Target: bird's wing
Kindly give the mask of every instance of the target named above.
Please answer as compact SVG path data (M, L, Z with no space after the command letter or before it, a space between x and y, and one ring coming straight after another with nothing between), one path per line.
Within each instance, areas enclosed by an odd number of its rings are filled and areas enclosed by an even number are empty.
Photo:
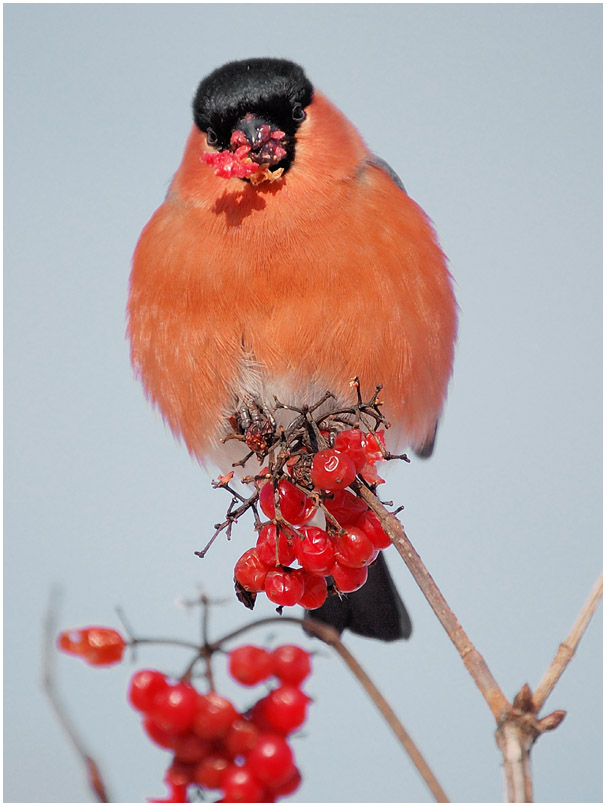
M406 194L406 189L402 181L399 176L389 164L379 156L372 154L367 163L380 169L389 176L390 179ZM433 452L436 438L439 421L436 421L434 430L432 435L427 437L423 444L414 450L415 455L424 459L431 457Z

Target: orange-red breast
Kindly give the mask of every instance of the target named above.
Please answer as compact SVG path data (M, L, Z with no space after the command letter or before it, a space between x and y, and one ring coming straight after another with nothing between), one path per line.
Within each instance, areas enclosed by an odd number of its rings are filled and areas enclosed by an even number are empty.
M356 399L350 380L358 375L363 391L382 383L383 412L394 427L386 434L398 448L409 446L422 455L430 455L451 374L458 312L445 259L427 215L407 194L394 172L369 150L354 127L328 99L314 89L301 68L285 59L253 59L225 64L202 81L193 102L194 122L182 160L165 199L142 232L133 260L128 307L128 328L133 366L150 400L193 455L226 470L232 458L220 440L231 429L227 418L253 401L271 407L275 396L287 403L311 403L329 389L345 402ZM361 590L372 601L370 582Z

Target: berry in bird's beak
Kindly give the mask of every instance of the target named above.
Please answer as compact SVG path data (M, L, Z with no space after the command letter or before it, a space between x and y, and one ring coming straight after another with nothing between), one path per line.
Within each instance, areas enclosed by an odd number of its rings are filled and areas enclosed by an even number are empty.
M252 161L262 166L273 166L280 162L287 154L283 144L285 133L276 127L251 115L247 115L235 126L230 139L230 145L234 153L247 148Z
M234 178L249 179L252 184L257 185L267 181L273 182L283 174L283 167L275 167L288 155L284 146L285 132L267 122L250 114L240 120L233 129L230 139L229 147L221 151L202 154L202 161L214 167L216 175L225 178Z

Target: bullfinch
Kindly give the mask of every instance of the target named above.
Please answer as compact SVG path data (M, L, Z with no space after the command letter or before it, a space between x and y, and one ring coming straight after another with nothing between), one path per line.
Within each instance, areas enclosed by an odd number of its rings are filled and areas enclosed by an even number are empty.
M410 197L395 172L368 148L349 120L312 85L301 66L284 59L254 58L231 62L215 70L200 83L193 101L193 123L181 162L163 202L143 230L134 253L127 311L132 364L147 396L174 433L202 464L213 463L226 473L234 459L233 442L223 442L235 413L251 405L272 409L275 398L296 405L311 404L329 389L344 406L356 399L351 378L358 377L362 389L382 384L383 411L390 424L387 447L400 450L408 447L424 458L431 454L451 375L457 326L457 307L447 263L427 214ZM384 640L407 638L412 630L409 617L380 552L365 585L353 594L332 597L312 615L337 627Z

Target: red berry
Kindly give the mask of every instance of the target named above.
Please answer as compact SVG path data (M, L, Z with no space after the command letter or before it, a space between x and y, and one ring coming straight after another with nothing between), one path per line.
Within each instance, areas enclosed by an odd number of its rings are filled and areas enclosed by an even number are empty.
M186 763L175 759L169 767L165 775L165 781L168 785L179 786L186 786L191 783L193 783L193 777L195 769L195 765Z
M357 527L349 526L343 535L335 535L334 539L335 553L335 561L342 565L352 568L358 568L370 564L376 557L377 550L366 533Z
M283 479L278 484L281 516L288 522L296 526L302 524L309 519L308 510L308 497L290 482ZM273 483L267 482L261 489L259 496L259 505L266 516L273 520L275 516L275 501Z
M383 451L385 450L385 431L384 430L376 432L376 437L371 433L366 434L366 445L367 461L373 463L384 459Z
M126 643L120 633L111 628L99 627L88 627L86 628L64 631L58 637L57 642L59 649L69 654L80 656L88 663L95 666L108 666L121 662Z
M255 777L265 785L279 785L287 780L292 773L293 761L293 753L286 739L280 735L269 733L260 734L257 745L249 752L248 763L254 772Z
M364 566L360 568L352 568L342 565L336 561L331 570L331 574L338 590L343 593L352 592L361 588L366 581L368 574L368 566Z
M334 449L346 454L353 462L357 472L361 471L368 461L368 457L366 447L366 434L359 429L348 429L337 434L334 443Z
M143 669L135 673L131 678L128 691L128 699L131 705L136 709L145 713L149 711L157 694L161 691L169 686L166 676L158 670Z
M223 781L227 770L233 763L231 758L225 753L218 751L211 753L201 760L196 767L193 774L193 782L208 789L218 789L222 788Z
M198 693L191 685L184 683L177 683L172 685L168 685L157 693L148 714L160 726L175 733L180 733L189 729L193 722L199 697Z
M300 569L291 570L282 569L278 570L272 570L268 572L265 581L265 591L269 599L276 604L280 606L292 606L298 603L304 591L304 578Z
M151 717L145 717L142 723L144 731L145 731L150 739L157 745L165 749L173 749L176 737L176 735L172 730L168 730L160 726Z
M304 569L316 574L327 574L334 560L334 546L325 530L312 526L305 526L300 528L301 537L297 535L294 544L297 560Z
M182 784L178 785L167 783L169 794L167 798L161 799L150 798L148 802L159 803L172 803L179 802L186 803L188 802L187 793L187 786Z
M98 666L106 666L115 664L121 661L126 645L126 643L120 633L113 629L100 627L90 627L88 631L87 639L88 647L84 656L85 661L91 665Z
M254 803L261 802L264 792L262 784L258 781L250 767L246 764L241 767L231 764L225 772L221 786L223 793L223 802L244 803Z
M176 759L185 763L197 763L210 754L212 750L212 745L210 741L201 738L192 732L175 735L173 744L174 754Z
M298 604L308 610L315 610L323 605L327 597L327 586L326 579L322 576L316 575L304 570L304 590L303 595L298 599Z
M234 720L238 717L238 713L232 703L227 699L214 692L210 692L198 698L197 711L194 718L192 729L199 736L205 739L218 739L226 735Z
M256 543L257 553L261 561L269 566L284 565L289 565L295 560L295 553L294 542L295 536L294 532L286 527L281 526L278 528L274 523L266 523L261 529Z
M274 675L279 678L281 682L299 686L311 673L311 663L310 654L302 648L296 645L282 645L273 650L271 657Z
M309 697L297 687L289 684L283 684L270 692L264 700L263 711L263 716L272 729L282 734L289 734L301 726L306 718Z
M272 795L276 798L283 798L293 794L300 786L302 779L301 774L297 767L293 764L290 775L284 782L277 786L271 785L269 787Z
M223 740L225 746L231 755L235 757L240 756L246 756L256 744L259 736L259 728L252 721L242 718L237 718L232 724L227 734Z
M312 519L315 514L317 510L317 505L312 497L307 496L306 499L306 507L301 524L305 524Z
M239 559L236 563L234 570L234 580L249 592L261 592L264 588L265 578L270 567L261 561L255 548L246 551Z
M72 629L61 632L57 639L57 645L60 650L68 654L83 656L87 650L88 644L87 637L88 629Z
M344 527L353 523L362 513L368 509L367 504L348 490L339 490L334 492L331 497L324 500L324 505L329 512L336 518L340 525Z
M231 676L237 681L243 685L248 686L253 686L267 679L272 673L272 660L270 654L263 648L251 645L245 645L232 650L229 654L228 668Z
M356 476L356 469L352 460L345 454L333 449L328 449L318 452L314 457L311 470L311 477L314 484L317 488L325 490L338 490L349 486L354 480Z
M267 702L267 695L256 702L250 710L249 713L249 718L255 726L260 732L272 731L272 727L265 717L265 709Z
M367 483L371 485L377 485L385 482L385 480L379 475L375 464L369 462L362 470L360 474Z
M392 541L382 527L379 519L374 512L369 510L362 514L355 523L356 527L363 530L369 537L376 549L382 550L390 546Z

